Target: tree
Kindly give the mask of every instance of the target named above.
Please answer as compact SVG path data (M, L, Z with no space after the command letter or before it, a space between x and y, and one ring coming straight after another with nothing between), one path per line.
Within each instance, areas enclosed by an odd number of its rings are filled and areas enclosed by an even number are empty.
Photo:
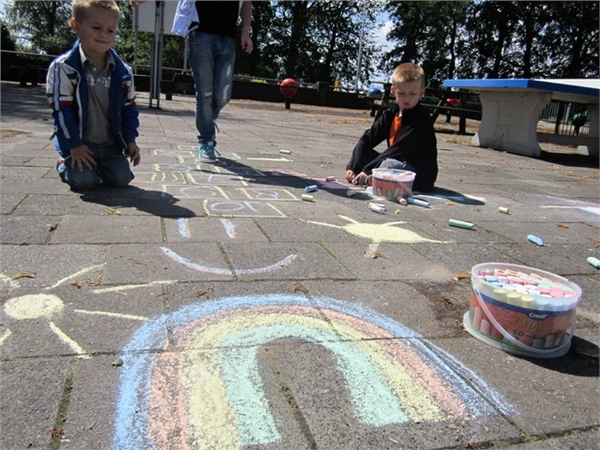
M24 50L52 55L58 55L70 48L75 36L71 30L68 21L71 16L70 2L45 0L47 1L7 0L5 7L7 27L16 39L19 48Z
M3 21L1 21L1 36L0 41L2 50L12 51L16 51L16 46L8 29Z
M388 35L388 39L398 42L397 46L385 55L382 65L382 69L391 72L398 64L406 62L413 62L422 66L426 72L430 86L437 87L445 78L454 77L455 71L455 62L459 58L466 39L464 32L469 2L407 1L389 1L386 6L394 25Z
M548 2L548 8L550 16L549 25L545 28L541 42L547 55L548 72L555 77L573 78L586 77L599 77L599 31L598 26L599 2Z

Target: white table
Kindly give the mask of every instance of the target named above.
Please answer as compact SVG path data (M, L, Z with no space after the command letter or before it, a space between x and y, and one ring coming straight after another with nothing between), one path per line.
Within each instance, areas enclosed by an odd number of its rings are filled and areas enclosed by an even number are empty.
M578 145L579 152L599 157L599 111L600 79L456 79L444 81L443 86L447 88L458 88L479 91L479 96L482 103L482 120L478 131L472 141L474 145L535 157L539 157L542 152L538 142L552 142L564 145ZM553 100L581 103L587 104L588 118L590 122L589 136L568 136L545 133L537 133L537 123L542 110Z

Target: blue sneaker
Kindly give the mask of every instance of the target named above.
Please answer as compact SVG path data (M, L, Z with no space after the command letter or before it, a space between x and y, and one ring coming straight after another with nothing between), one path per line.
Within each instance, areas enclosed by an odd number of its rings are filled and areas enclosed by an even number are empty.
M208 142L200 145L198 149L198 154L201 161L212 163L217 161L215 154L215 150L212 142Z

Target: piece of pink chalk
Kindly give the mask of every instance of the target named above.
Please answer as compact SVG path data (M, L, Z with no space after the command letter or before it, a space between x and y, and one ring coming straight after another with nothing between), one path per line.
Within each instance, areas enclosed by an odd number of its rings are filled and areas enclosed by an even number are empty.
M485 334L490 335L491 331L491 323L484 319L483 320L482 318L481 323L480 331Z
M550 294L551 290L550 288L542 286L538 286L537 289L541 294Z
M551 290L550 288L550 295L554 298L562 298L563 296L563 291L560 289L556 288L552 288Z
M325 178L325 181L335 181L336 179L336 177L334 176L329 176Z

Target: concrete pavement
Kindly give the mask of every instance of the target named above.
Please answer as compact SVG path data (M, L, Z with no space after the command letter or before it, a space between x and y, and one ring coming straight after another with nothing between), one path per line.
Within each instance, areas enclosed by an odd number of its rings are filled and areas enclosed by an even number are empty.
M139 95L142 160L131 188L74 193L58 179L50 137L52 121L42 87L21 88L15 83L2 82L0 196L1 279L0 338L0 448L5 449L209 449L453 449L457 448L590 449L599 448L600 405L598 356L600 313L598 270L586 262L588 256L600 257L598 162L578 155L549 155L536 159L470 146L470 139L442 131L438 135L440 173L436 192L418 197L431 203L429 208L386 202L387 214L377 214L367 207L372 198L362 191L351 197L342 174L357 137L372 123L367 112L303 106L233 100L219 118L218 148L223 157L217 166L196 161L193 98L177 96L150 110L147 94ZM529 266L564 276L583 288L571 350L563 357L546 359L514 356L477 340L462 329L463 316L469 309L471 267L488 261ZM473 231L447 226L450 218L476 223ZM302 201L305 186L318 185L312 201ZM526 240L529 233L544 238L543 248Z

